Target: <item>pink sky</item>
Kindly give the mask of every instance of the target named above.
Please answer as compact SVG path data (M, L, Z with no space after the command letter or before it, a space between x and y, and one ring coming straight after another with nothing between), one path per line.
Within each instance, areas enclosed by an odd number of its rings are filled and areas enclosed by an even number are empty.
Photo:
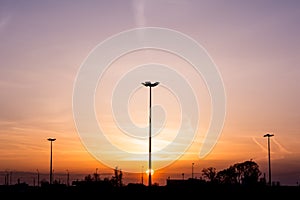
M76 130L72 110L72 97L74 84L78 70L91 51L101 42L114 35L127 30L140 27L160 27L174 30L188 35L204 47L217 66L222 78L226 94L226 118L219 140L209 155L202 159L198 157L203 135L199 134L194 142L182 157L164 170L175 172L179 169L188 173L193 161L199 169L214 166L220 171L232 164L252 159L258 163L262 172L267 173L267 140L262 135L271 131L275 136L271 138L272 173L274 181L279 181L285 184L295 184L300 178L300 100L300 69L299 65L300 41L300 2L291 0L285 1L174 1L82 1L30 1L0 1L0 8L0 121L0 170L34 171L38 168L46 174L49 164L49 143L46 139L51 136L57 138L54 144L55 170L63 172L67 169L74 171L89 173L97 167L107 170L108 167L97 160L85 148ZM152 58L176 67L188 76L191 83L196 85L194 73L171 62L178 59L158 52ZM203 99L200 105L204 105L200 110L206 123L209 117L205 105L209 101L205 95L200 94L196 96ZM147 121L147 113L132 112L137 115L132 116L135 123L145 125ZM138 105L139 110L147 105L145 90L140 90L134 98L138 101L145 101ZM138 54L131 57L135 64L142 64L150 59ZM170 121L167 128L172 131L178 119L166 116ZM157 87L155 101L164 104L164 99L159 100L158 94L165 92ZM108 76L108 80L115 80L121 71L116 70L114 75ZM126 60L120 60L120 65L124 65L125 71ZM206 87L200 84L197 93ZM114 124L106 123L109 130ZM101 99L101 92L95 96ZM136 105L130 103L132 110ZM176 99L171 102L176 106ZM207 124L199 127L205 129Z

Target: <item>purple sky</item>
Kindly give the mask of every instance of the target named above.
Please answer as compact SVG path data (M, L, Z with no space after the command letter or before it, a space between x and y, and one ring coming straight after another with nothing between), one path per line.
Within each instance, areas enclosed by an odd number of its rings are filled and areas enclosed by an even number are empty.
M205 1L189 0L183 1L159 0L149 1L127 0L97 1L47 1L30 0L26 1L2 0L0 4L0 164L0 170L34 170L38 167L47 171L48 164L48 143L44 140L51 134L65 143L57 145L58 150L66 152L59 155L69 156L68 161L76 164L90 156L85 151L76 132L72 112L72 93L77 72L84 60L96 45L115 34L138 27L160 27L176 30L189 36L203 46L217 65L223 80L227 98L226 117L223 131L218 143L206 160L195 161L195 157L186 157L187 161L205 163L204 168L226 159L226 164L217 164L216 169L228 168L228 163L235 163L252 158L260 164L263 172L267 173L266 140L262 136L267 132L273 132L272 144L273 172L275 181L280 181L284 184L296 184L300 177L300 105L300 65L300 1L292 0L283 1L276 0L256 1L221 0ZM62 161L60 171L72 167ZM189 153L197 154L198 149L192 146ZM31 158L37 159L31 164L26 161ZM187 170L191 169L188 163Z

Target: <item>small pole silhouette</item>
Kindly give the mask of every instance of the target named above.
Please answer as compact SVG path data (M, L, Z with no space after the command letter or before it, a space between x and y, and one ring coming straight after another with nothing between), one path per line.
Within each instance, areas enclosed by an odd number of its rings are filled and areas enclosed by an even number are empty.
M39 187L39 181L40 183L39 178L39 170L37 169L36 168L37 172L37 187Z
M194 163L192 163L192 179L194 179Z
M95 181L98 181L98 172L97 174L98 168L96 168L95 177Z
M68 187L69 185L69 170L67 168L66 172L67 170L67 183L66 183Z
M141 180L142 186L143 184L143 179L144 171L143 173L144 168L143 170L144 167L142 165L142 169Z

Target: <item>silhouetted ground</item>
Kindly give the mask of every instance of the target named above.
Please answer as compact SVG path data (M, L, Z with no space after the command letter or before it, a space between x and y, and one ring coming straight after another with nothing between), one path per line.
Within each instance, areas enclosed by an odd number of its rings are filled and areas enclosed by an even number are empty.
M127 186L119 187L112 187L108 185L99 185L95 184L91 185L72 186L60 185L51 185L40 187L27 186L26 184L20 184L8 186L4 185L0 186L0 197L16 198L15 197L28 199L26 198L34 199L59 199L63 198L72 199L81 199L85 198L102 199L107 199L120 198L129 199L153 198L157 199L184 198L193 198L197 199L206 198L215 199L213 198L248 199L258 199L262 198L271 199L291 199L289 198L298 199L300 195L300 187L294 186L274 186L270 187L266 186L244 186L238 185L234 186L230 185L198 185L190 186L192 185L182 186L154 186L150 188L144 185L138 184L128 184Z

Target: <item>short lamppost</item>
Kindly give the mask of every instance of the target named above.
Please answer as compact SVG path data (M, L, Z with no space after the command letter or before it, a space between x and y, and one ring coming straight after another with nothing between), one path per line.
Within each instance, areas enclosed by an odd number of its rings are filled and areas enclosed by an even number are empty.
M142 166L141 179L142 186L144 184L143 177L144 179L143 175L144 177L144 173L143 169L144 171L144 166Z
M52 167L52 142L56 140L55 138L48 138L48 141L50 141L50 184L52 184L52 172L53 174Z
M96 168L95 176L95 180L98 181L98 172L97 174L98 168Z
M148 185L150 188L152 184L151 175L152 171L151 160L151 88L156 86L160 83L158 82L152 83L149 81L145 81L147 82L142 83L145 87L149 87L150 91L149 100L149 163L148 176L149 176L148 181Z
M69 186L69 171L70 170L66 169L67 173L67 178L66 185Z
M192 179L194 179L194 163L192 163Z
M269 184L271 187L271 170L270 155L270 137L275 136L272 134L268 134L270 133L266 134L265 133L264 137L268 137L268 161L269 175Z
M37 185L39 188L39 181L40 183L39 178L39 170L37 169L36 168L37 172Z

